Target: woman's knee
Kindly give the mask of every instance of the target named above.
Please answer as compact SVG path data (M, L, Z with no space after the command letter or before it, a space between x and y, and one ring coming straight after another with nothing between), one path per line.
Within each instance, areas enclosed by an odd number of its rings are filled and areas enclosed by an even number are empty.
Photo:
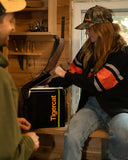
M116 137L117 139L124 140L128 139L128 122L127 124L128 120L128 114L126 113L122 113L120 114L119 114L112 118L112 119L109 124L109 136Z
M118 115L117 115L114 117L112 119L109 124L109 150L110 156L120 160L125 159L127 157L128 159L128 154L127 150L128 146L128 122L127 124L128 120L128 114L126 113L122 113Z

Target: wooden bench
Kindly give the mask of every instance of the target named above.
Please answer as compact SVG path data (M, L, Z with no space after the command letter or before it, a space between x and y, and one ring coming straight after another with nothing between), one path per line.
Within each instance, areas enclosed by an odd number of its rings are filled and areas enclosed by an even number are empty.
M106 151L108 146L106 146L106 139L108 139L108 133L104 130L97 130L93 132L89 137L90 138L99 138L103 139L101 141L101 156L103 160L108 158L107 152ZM36 130L36 133L41 134L50 135L52 135L56 136L54 135L64 136L64 132L65 133L67 129L67 124L65 127L55 128L41 128Z
M95 138L93 137L98 138L106 138L104 139L108 138L108 134L105 130L99 129L101 130L97 130L92 133L89 137Z
M36 130L35 129L36 133L42 134L57 135L64 135L64 133L65 133L67 129L67 124L65 127L55 128L41 128ZM108 138L108 133L104 130L96 130L96 131L92 133L89 137L96 138Z
M108 135L107 131L106 131L102 129L98 130L97 130L92 133L89 137L92 138L100 138L101 140L101 160L105 160L108 159Z

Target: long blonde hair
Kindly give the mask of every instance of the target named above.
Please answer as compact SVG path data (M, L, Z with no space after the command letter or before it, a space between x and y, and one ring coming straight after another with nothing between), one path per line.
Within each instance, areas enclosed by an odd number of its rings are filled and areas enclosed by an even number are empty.
M119 24L113 23L103 23L101 24L96 24L91 27L93 30L98 36L98 38L94 45L90 40L90 38L89 37L85 43L84 42L83 48L81 52L80 58L81 56L82 58L84 53L85 54L84 58L83 63L84 68L86 68L88 62L91 56L93 55L95 63L94 70L94 74L98 72L103 66L107 59L108 55L114 52L116 53L122 46L126 45L126 42L120 34L120 29L121 31Z

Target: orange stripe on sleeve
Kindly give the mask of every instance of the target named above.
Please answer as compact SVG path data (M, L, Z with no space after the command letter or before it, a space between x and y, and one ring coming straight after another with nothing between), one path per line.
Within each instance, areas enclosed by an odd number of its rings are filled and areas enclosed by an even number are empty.
M77 73L82 74L82 68L78 67L72 62L70 65L70 69L69 72L72 73Z
M100 70L96 75L98 79L104 88L105 90L106 88L106 90L114 87L118 82L115 77L112 73L112 72L105 68L104 68Z
M91 77L92 75L91 71L90 73L89 71L88 77Z

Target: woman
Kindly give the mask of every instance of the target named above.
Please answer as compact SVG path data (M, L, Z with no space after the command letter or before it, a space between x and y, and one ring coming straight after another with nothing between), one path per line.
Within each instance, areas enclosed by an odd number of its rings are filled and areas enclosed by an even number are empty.
M55 72L59 77L52 79L48 86L60 86L67 87L73 84L81 88L82 90L81 96L77 112L73 117L70 122L66 133L65 134L64 145L63 160L81 160L81 152L85 142L90 134L94 131L101 128L106 128L109 134L109 156L111 160L124 160L128 159L128 154L127 150L128 146L128 104L128 66L127 68L128 60L128 56L126 42L120 34L120 28L118 24L113 24L112 13L109 9L100 6L96 6L91 8L86 12L83 23L79 25L76 29L86 29L86 33L88 36L87 40L80 50L71 64L69 71L65 71L59 67L55 68Z

